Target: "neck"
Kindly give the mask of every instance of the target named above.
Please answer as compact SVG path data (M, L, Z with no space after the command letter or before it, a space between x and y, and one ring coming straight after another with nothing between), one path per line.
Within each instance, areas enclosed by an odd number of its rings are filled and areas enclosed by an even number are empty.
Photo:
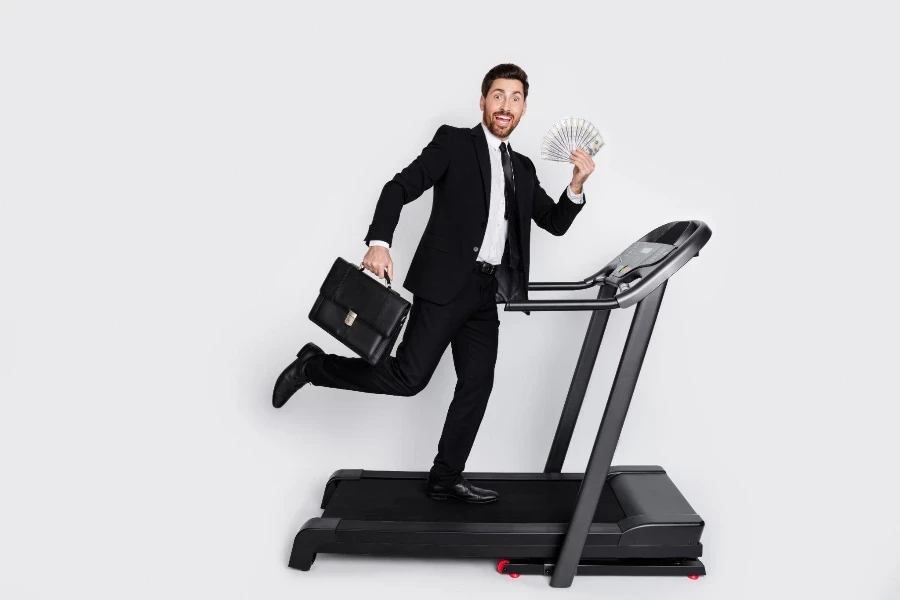
M490 133L493 136L498 139L502 142L507 142L510 136L508 135L504 137L499 136L494 133L491 129L489 125L488 125L482 121L482 125L486 132L486 133Z

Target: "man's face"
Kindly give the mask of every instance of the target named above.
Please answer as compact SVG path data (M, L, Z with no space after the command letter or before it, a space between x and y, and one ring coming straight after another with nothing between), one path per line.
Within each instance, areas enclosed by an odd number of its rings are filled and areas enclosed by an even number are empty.
M518 124L526 109L523 84L517 79L495 79L491 84L487 96L480 97L480 107L483 113L483 122L493 134L502 140L507 139Z

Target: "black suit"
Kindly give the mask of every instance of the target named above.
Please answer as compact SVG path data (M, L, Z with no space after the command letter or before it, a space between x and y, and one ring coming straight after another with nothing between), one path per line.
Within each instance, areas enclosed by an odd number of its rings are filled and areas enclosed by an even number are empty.
M390 180L384 187L365 241L384 240L390 244L403 206L434 186L432 211L403 285L410 292L439 304L447 303L459 289L475 261L484 237L488 213L491 173L487 141L479 123L472 130L442 125L417 159ZM512 151L512 166L515 177L516 204L510 227L516 226L520 241L519 248L523 260L522 271L511 270L505 263L498 273L500 292L497 302L527 299L527 282L529 278L530 236L531 221L555 236L563 235L585 204L572 203L564 189L557 204L541 187L533 164L527 156Z
M426 386L447 347L451 346L458 379L431 473L432 479L443 484L454 484L464 467L482 419L493 384L499 325L496 303L527 298L527 290L531 220L555 236L564 234L584 205L570 201L565 190L557 203L541 187L531 160L513 150L511 158L515 184L515 206L510 207L508 243L500 267L493 276L477 272L473 269L485 235L490 201L504 203L504 198L490 199L491 170L488 143L480 123L470 130L443 125L418 157L384 186L365 240L382 240L390 244L403 206L434 186L434 198L430 217L403 284L414 296L407 327L395 355L374 368L362 359L327 354L308 361L305 374L313 385L392 395L413 396Z

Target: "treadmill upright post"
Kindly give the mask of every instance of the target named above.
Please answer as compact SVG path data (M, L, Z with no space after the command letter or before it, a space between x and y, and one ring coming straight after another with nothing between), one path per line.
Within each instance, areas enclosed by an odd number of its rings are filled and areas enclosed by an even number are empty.
M549 585L556 588L568 587L572 584L585 544L619 439L649 343L667 283L666 281L653 292L638 303L598 432L577 499L575 508Z
M560 473L571 441L579 414L594 367L611 311L593 311L560 418L543 473ZM597 299L608 299L614 297L616 290L614 286L602 284Z

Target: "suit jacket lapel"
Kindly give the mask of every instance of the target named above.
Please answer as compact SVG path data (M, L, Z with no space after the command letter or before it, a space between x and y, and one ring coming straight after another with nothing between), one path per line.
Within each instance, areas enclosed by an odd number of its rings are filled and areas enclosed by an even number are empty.
M491 174L491 168L486 137L480 123L472 129L473 142L476 151L481 173L483 185L485 214L489 214L489 206Z

